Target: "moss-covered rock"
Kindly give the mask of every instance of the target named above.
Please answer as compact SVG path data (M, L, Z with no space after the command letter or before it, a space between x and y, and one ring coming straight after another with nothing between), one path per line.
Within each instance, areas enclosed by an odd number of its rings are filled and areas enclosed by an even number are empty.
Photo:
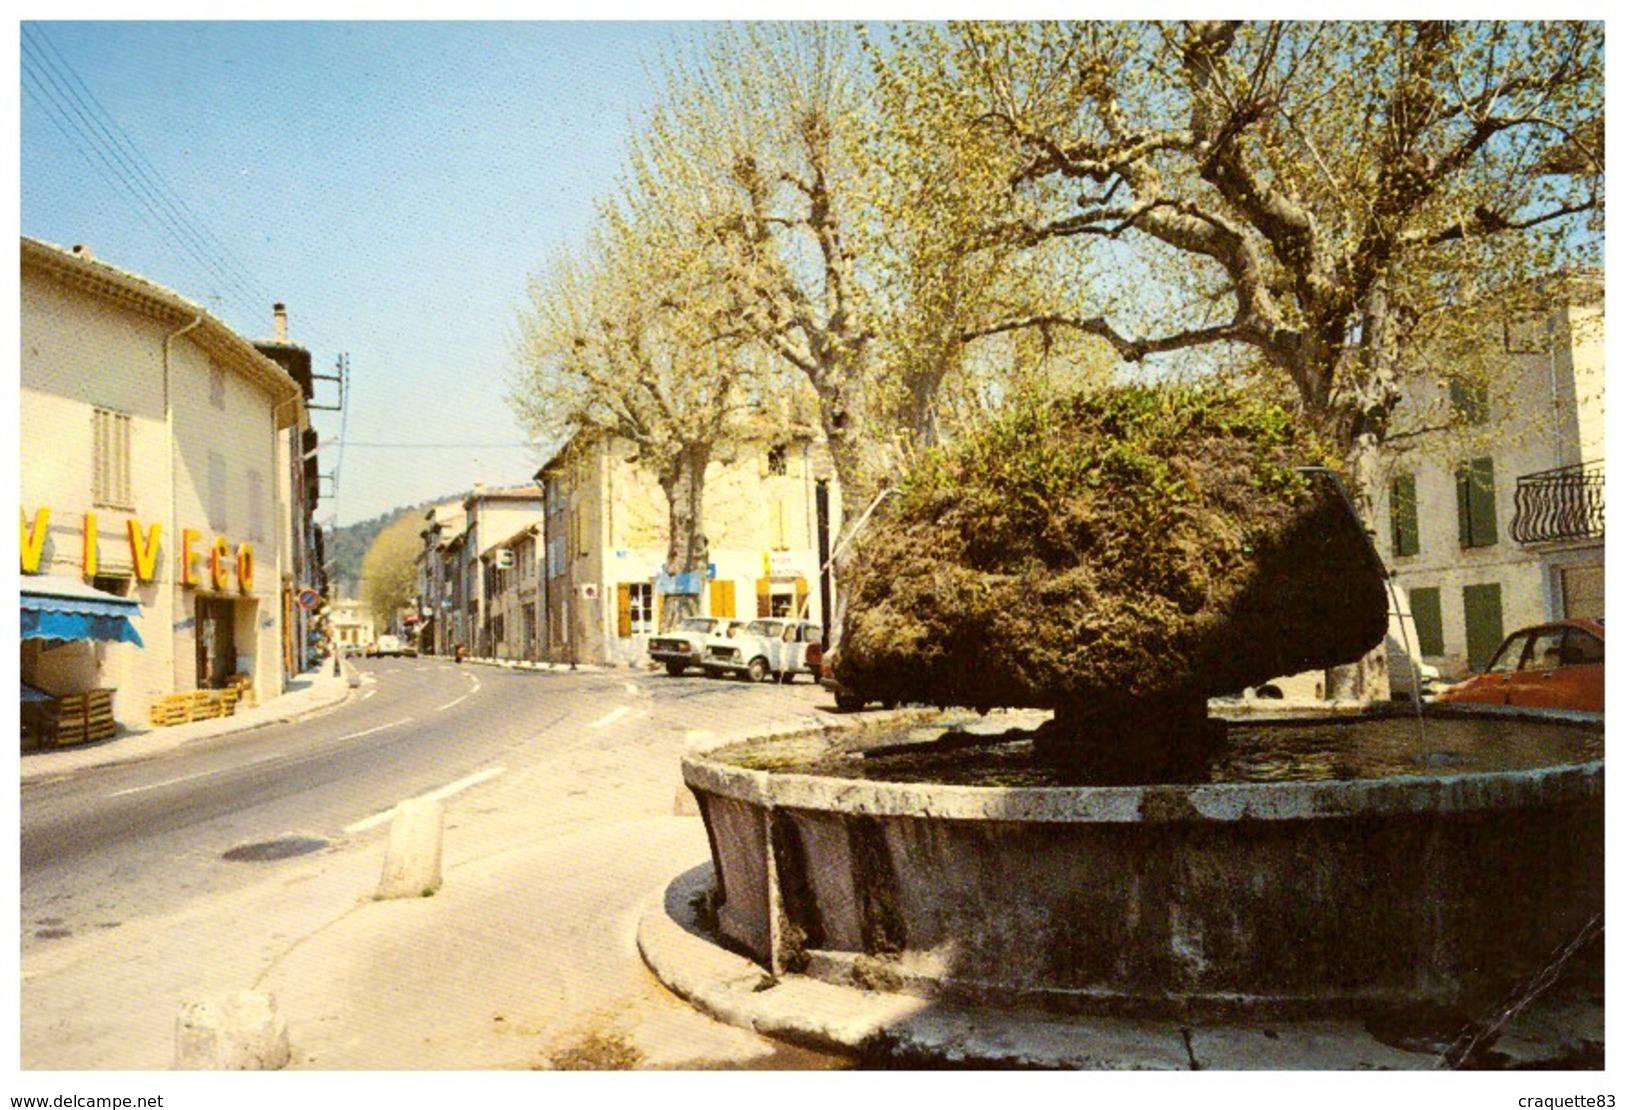
M1385 587L1361 529L1334 484L1298 468L1331 464L1331 451L1286 411L1236 394L1210 390L1131 387L1021 408L977 435L926 456L863 536L847 573L848 608L835 664L838 681L868 699L976 706L1055 708L1060 719L1095 723L1094 738L1148 718L1199 715L1204 699L1298 671L1354 661L1380 642L1386 626Z

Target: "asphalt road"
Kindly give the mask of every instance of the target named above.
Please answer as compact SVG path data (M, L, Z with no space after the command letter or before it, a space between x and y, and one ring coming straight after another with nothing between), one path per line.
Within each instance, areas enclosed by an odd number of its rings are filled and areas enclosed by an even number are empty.
M564 914L551 934L560 948L535 957L557 967L558 998L542 1001L536 1027L559 1033L622 1011L642 1014L640 1028L679 1026L722 1067L731 1059L755 1059L753 1066L828 1066L763 1043L694 1036L700 1019L657 991L621 937L629 913L677 871L705 856L697 820L672 820L681 752L695 737L826 712L830 697L805 681L788 687L643 672L543 672L464 665L426 658L357 660L363 683L342 706L302 721L194 742L145 761L90 769L24 786L21 797L21 924L24 1067L165 1067L172 1028L149 1017L155 997L162 1011L208 984L235 983L283 960L291 938L312 935L345 917L376 867L392 806L429 793L448 798L447 867L473 876L521 848L557 845L557 892L553 907ZM440 1060L437 1066L508 1066L468 1045L473 1058ZM377 1066L411 1067L415 1061L379 1059ZM626 851L640 837L648 851Z

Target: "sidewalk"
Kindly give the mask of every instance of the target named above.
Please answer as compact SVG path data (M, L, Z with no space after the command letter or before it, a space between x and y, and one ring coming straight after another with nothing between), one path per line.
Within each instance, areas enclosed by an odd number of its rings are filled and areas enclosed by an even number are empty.
M21 752L21 783L28 783L89 768L146 759L193 741L301 719L344 702L359 679L352 664L345 662L343 676L334 676L330 660L318 670L301 674L290 681L284 693L253 706L239 706L234 715L167 727L122 726L114 737L88 745Z

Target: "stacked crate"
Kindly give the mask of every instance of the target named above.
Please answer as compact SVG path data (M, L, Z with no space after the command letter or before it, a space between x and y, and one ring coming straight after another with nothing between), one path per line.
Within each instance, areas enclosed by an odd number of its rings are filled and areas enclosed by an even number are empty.
M156 728L234 715L241 693L240 688L228 688L221 690L203 690L171 695L155 700L150 707L149 719Z
M78 694L64 696L58 700L57 724L53 744L60 746L96 741L114 736L116 729L112 707L113 689L91 689Z

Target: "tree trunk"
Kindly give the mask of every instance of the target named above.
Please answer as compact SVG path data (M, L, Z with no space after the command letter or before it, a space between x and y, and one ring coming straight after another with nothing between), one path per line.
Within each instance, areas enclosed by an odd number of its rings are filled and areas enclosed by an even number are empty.
M703 500L706 470L711 452L710 443L689 443L682 446L660 476L660 483L668 502L668 547L665 565L665 572L684 589L664 595L660 608L660 628L667 632L685 617L697 615L709 560L708 542L703 530Z

